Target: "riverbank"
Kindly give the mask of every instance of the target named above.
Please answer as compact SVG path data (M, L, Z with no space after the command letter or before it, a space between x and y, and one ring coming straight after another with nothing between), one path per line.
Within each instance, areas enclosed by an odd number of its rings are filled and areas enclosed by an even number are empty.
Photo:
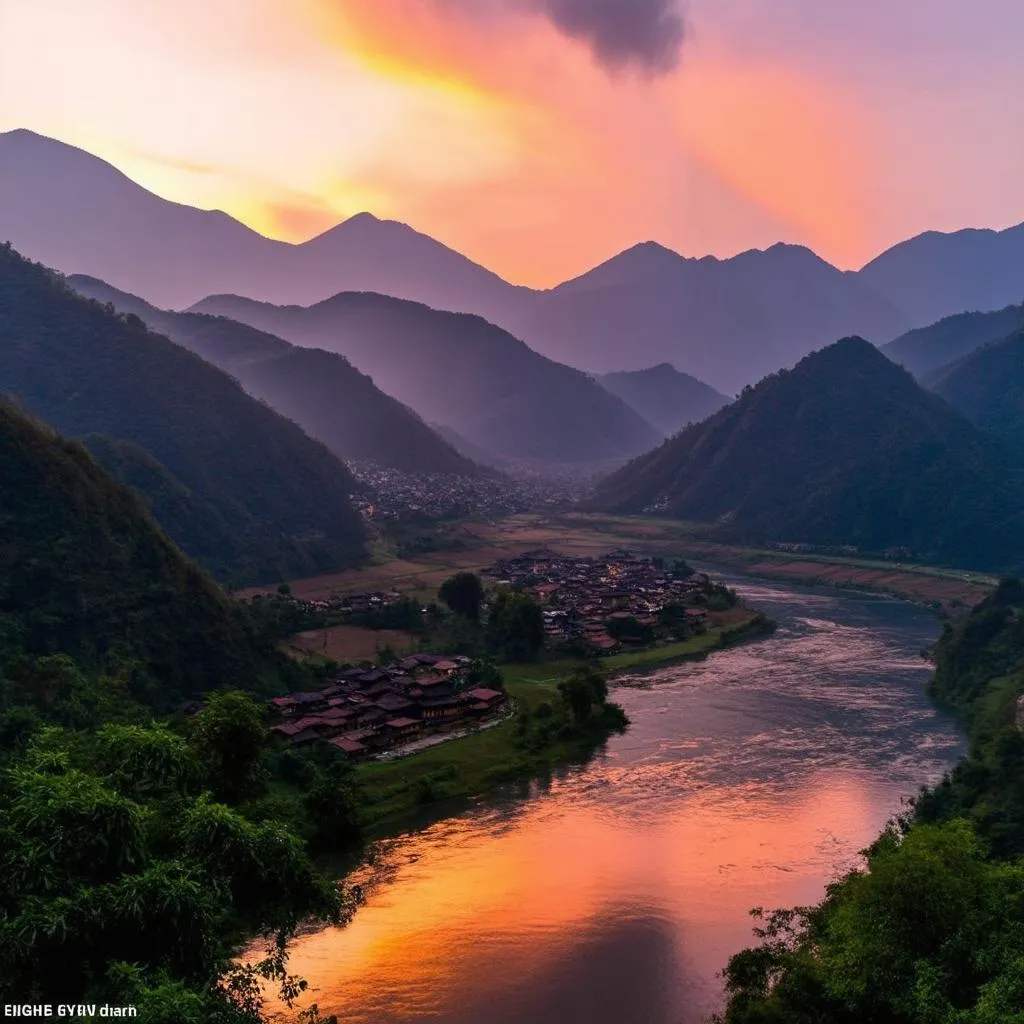
M834 882L824 903L770 914L761 933L761 946L734 954L723 974L729 1001L717 1024L753 1024L767 1020L873 1020L954 1021L972 1024L1020 1021L1024 909L1024 748L1018 714L1024 688L1024 583L1007 579L970 617L946 629L936 645L932 696L957 712L971 739L967 755L937 784L920 792L906 815L888 827L867 849L866 863Z
M719 974L731 955L751 942L749 907L812 905L921 784L935 783L958 757L962 738L951 717L937 712L924 692L929 670L918 654L940 635L936 617L908 604L866 595L752 581L738 586L742 596L780 624L771 641L731 647L662 674L654 685L623 678L611 694L632 720L627 734L613 736L590 761L532 781L499 786L482 799L434 805L376 828L364 882L368 899L348 928L327 930L296 943L291 967L316 989L309 998L352 1024L428 1019L464 1024L562 1023L576 1019L602 1024L642 1019L698 1024L721 1007ZM516 673L534 684L546 678L542 666L527 666Z
M399 557L397 551L381 550L377 564L333 575L290 582L294 594L310 600L362 590L397 589L408 594L430 595L443 581L460 570L477 571L493 562L545 546L565 555L596 556L616 547L626 547L645 554L687 558L712 563L766 579L883 593L930 608L945 616L961 615L985 598L999 582L994 575L923 564L730 545L706 540L706 527L680 521L646 517L621 517L576 513L557 514L524 514L490 522L466 521L439 526L439 550L409 558Z
M559 765L585 762L607 740L607 734L582 733L569 738L553 738L542 747L523 746L517 733L517 715L534 713L540 705L558 700L558 684L591 664L578 658L505 665L501 669L507 691L515 703L515 713L495 726L444 743L391 762L368 762L356 768L364 826L372 830L437 802L472 799L503 783L546 775ZM764 637L773 631L775 625L758 610L742 607L712 614L709 630L685 641L619 654L603 659L597 664L613 683L617 676L637 674L679 662L704 659L716 651Z

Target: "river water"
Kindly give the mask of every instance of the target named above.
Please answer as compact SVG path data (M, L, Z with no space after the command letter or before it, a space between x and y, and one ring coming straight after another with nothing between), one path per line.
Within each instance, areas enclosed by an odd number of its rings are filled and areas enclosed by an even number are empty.
M366 904L348 927L309 934L296 942L290 967L309 980L320 1010L337 1014L341 1024L695 1024L722 1003L719 973L730 954L751 942L750 908L814 903L920 785L936 781L963 751L954 722L934 709L924 693L930 670L919 654L937 637L939 625L929 613L894 599L737 579L729 582L780 624L775 637L665 670L613 691L633 723L587 765L565 770L549 781L488 798L467 811L379 845Z

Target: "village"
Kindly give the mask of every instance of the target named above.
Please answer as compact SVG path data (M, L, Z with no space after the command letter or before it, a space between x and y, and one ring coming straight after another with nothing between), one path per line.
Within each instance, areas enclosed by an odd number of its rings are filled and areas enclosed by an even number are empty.
M492 686L478 685L476 666L472 658L425 654L414 654L378 667L367 666L342 669L325 689L307 693L294 693L269 700L270 711L281 720L271 728L271 733L294 747L325 740L356 761L421 742L427 735L440 736L479 726L502 715L509 701L494 672Z
M366 493L353 495L352 500L365 519L372 522L396 522L414 520L444 520L467 517L498 518L522 512L571 508L583 495L584 487L577 482L542 477L526 478L494 472L471 476L443 474L411 473L363 462L350 462L348 466L358 480L368 488Z
M538 549L497 562L481 572L491 594L504 587L525 593L539 604L544 624L544 656L596 659L630 649L678 642L705 631L709 611L724 611L736 602L735 594L681 562L645 557L619 550L600 557L573 557ZM268 702L275 721L271 733L292 746L326 741L354 760L396 756L488 724L512 711L497 668L468 654L413 653L384 664L340 668L326 688L310 693L293 693ZM396 591L359 593L306 603L307 608L352 621L411 601Z
M543 549L498 562L484 571L485 579L497 586L510 586L533 596L542 606L548 647L569 646L595 649L598 654L611 654L625 646L639 647L660 640L675 642L704 629L709 604L729 605L736 599L723 587L712 583L706 574L696 573L680 560L668 566L663 559L638 556L623 550L595 558L567 556Z

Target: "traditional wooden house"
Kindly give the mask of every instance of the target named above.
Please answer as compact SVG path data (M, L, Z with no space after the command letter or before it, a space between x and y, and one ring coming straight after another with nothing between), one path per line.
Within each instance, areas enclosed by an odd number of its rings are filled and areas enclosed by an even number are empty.
M365 744L358 740L347 736L341 736L331 739L330 743L349 757L353 759L361 759L369 754L370 750Z
M390 745L391 744L414 738L422 730L422 723L416 719L405 717L400 717L385 720L380 727L380 733Z

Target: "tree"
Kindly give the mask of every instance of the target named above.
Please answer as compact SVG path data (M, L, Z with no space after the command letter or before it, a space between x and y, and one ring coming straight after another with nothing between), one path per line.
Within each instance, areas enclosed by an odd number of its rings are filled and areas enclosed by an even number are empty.
M360 837L359 808L353 770L351 764L345 756L329 745L318 745L320 749L316 751L314 770L304 800L307 818L313 823L315 830L312 840L317 847L336 849L356 843Z
M197 715L193 726L192 741L204 769L206 778L214 793L230 802L237 802L258 789L260 759L267 740L263 710L248 695L238 692L210 694L206 707Z
M609 635L618 640L629 638L646 641L654 640L654 629L648 625L642 625L633 615L625 618L611 618L605 621L605 627Z
M535 660L543 647L545 638L543 613L539 604L526 595L509 590L502 590L497 595L488 620L488 642L509 661L528 661Z
M605 679L598 673L590 669L580 669L558 684L559 693L568 706L575 721L581 723L590 719L593 707L605 704L607 697L607 685Z
M504 678L500 670L493 662L486 658L475 658L470 665L466 677L468 688L486 688L500 691L505 689Z
M456 614L475 622L479 620L484 594L483 584L479 576L471 572L460 572L445 581L439 589L439 598Z
M207 797L189 803L166 787L168 771L174 780L185 752L161 729L106 733L96 745L90 736L45 729L21 758L0 777L0 1002L105 1002L137 1005L145 1020L259 1024L262 994L251 982L259 978L278 982L285 994L301 992L305 983L286 974L287 940L306 917L338 923L351 908L335 883L315 870L299 837L275 822L255 823ZM270 953L260 964L240 968L233 961L239 945L254 933L273 937ZM141 774L139 778L107 778L105 760L116 751L126 752ZM155 765L158 785L142 784Z

